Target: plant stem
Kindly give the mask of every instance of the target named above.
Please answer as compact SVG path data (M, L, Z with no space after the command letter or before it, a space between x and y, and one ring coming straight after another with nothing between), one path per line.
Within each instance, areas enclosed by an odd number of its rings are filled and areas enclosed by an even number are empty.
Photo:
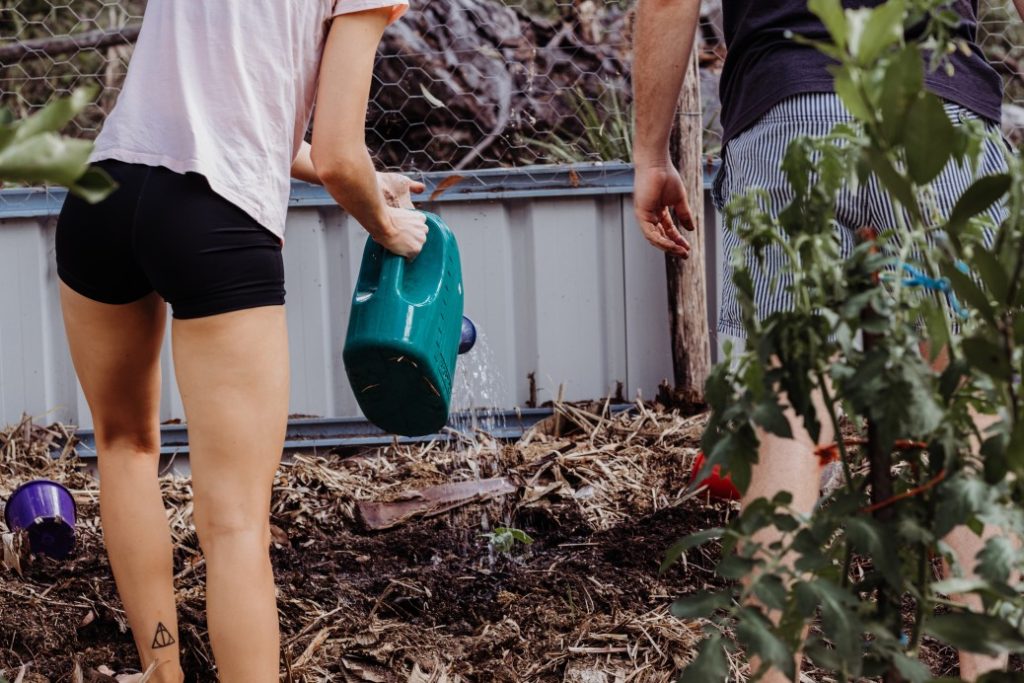
M835 409L834 400L829 392L824 373L818 371L818 380L823 396L824 401L833 427L834 436L839 452L848 491L853 492L853 479L852 472L849 461L849 456L846 447L845 440L842 435L837 413Z

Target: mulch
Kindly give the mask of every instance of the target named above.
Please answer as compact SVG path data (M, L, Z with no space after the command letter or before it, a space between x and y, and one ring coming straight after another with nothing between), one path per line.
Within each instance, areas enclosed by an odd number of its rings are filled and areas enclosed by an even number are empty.
M670 683L693 655L704 625L672 618L668 610L675 596L718 585L713 572L717 550L713 545L688 554L686 565L658 574L665 548L684 534L726 522L736 504L709 500L704 492L689 491L688 477L705 419L680 416L640 402L633 411L610 417L601 404L559 406L556 415L514 444L499 443L480 433L454 444L390 447L341 456L296 456L281 466L274 486L272 558L278 583L283 647L282 680L307 683L324 681L402 683ZM138 663L103 548L98 519L97 484L74 456L67 427L41 427L27 421L0 433L0 501L23 481L47 476L71 488L80 509L76 555L66 562L27 556L14 535L3 533L5 551L0 569L0 675L23 683L110 682L127 679ZM174 540L180 627L187 681L216 681L204 617L204 567L191 519L189 478L165 476L161 479ZM369 531L359 518L360 503L407 500L409 491L496 477L514 481L516 492L413 518L382 531ZM502 553L485 535L500 526L522 530L534 540ZM950 653L928 653L938 675L953 671ZM744 680L743 662L736 660L733 679ZM830 681L810 670L803 680Z

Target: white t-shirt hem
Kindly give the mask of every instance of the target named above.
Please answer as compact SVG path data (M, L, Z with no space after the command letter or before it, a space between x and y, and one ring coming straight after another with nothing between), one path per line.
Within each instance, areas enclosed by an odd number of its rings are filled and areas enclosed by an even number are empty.
M405 14L409 8L409 0L339 0L335 5L331 15L333 17L364 11L388 7L392 7L392 13L389 19L389 24L395 22Z
M209 172L198 159L183 160L165 155L114 148L94 150L90 158L91 162L106 160L114 160L148 166L157 166L166 168L176 173L183 174L191 172L198 173L204 177L214 192L242 210L263 227L279 238L283 240L284 228L283 220L271 218L258 204L248 199L245 193L238 192L218 180L215 173Z

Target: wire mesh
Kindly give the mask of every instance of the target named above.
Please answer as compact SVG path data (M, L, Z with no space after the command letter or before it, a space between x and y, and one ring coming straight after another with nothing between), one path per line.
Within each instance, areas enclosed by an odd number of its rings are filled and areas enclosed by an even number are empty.
M616 0L448 0L414 4L413 11L389 29L380 48L368 114L367 142L381 166L391 169L434 171L502 166L515 167L555 162L630 160L632 131L629 79L629 6ZM71 135L94 137L121 89L146 0L0 0L0 105L23 117L53 98L85 84L99 86L94 104L76 120Z
M379 53L368 114L367 142L381 167L396 170L445 171L558 163L629 161L632 153L632 105L630 93L630 46L634 12L632 0L433 0L413 3L412 11L387 31ZM82 85L98 85L95 101L73 124L72 135L95 137L121 88L145 8L146 0L0 0L0 105L24 117L53 98ZM1024 82L1020 60L1024 58L1024 28L1010 0L982 0L980 43L1005 80L1008 132L1018 139L1024 131ZM717 82L725 52L721 34L721 0L705 0L701 32L706 153L713 156L719 149Z
M1024 138L1024 73L1021 69L1024 56L1024 23L1011 0L983 0L979 9L979 44L989 60L1002 77L1004 86L1003 132L1019 148Z

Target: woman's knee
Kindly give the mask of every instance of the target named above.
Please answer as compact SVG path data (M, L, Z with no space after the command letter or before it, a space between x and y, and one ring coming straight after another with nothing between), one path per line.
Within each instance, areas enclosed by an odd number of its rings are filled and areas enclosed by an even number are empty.
M269 549L271 538L270 532L269 511L261 504L248 505L231 500L226 496L221 500L204 500L200 495L194 499L194 521L199 542L205 553L214 553L222 549L232 553L247 549L265 551Z
M121 457L134 458L147 461L159 457L160 445L160 434L159 427L154 419L152 425L146 424L147 420L101 419L94 419L94 428L96 447L99 453L116 453Z

